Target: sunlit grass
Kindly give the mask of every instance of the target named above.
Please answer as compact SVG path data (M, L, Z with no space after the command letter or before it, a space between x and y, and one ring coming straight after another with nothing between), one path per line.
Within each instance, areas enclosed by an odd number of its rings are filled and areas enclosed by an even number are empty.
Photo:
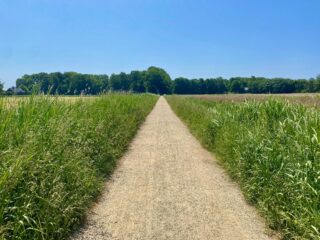
M101 191L105 177L109 175L115 166L117 159L123 154L134 135L138 127L152 108L157 98L153 95L112 95L108 96L101 96L91 100L81 99L70 104L53 97L27 97L17 103L14 107L9 108L0 100L0 239L63 239L82 221L85 211Z
M310 108L280 100L248 101L237 104L204 100L193 98L172 96L167 98L174 111L184 120L191 130L207 148L215 153L233 178L239 182L248 200L258 208L266 218L273 229L280 230L283 234L284 239L320 239L320 111L314 108Z
M213 101L220 102L227 102L240 103L249 100L260 101L258 102L266 101L270 99L285 100L294 103L302 104L306 106L309 106L320 107L320 94L318 93L294 93L290 94L223 94L201 95L190 95L188 96L198 98L200 99Z

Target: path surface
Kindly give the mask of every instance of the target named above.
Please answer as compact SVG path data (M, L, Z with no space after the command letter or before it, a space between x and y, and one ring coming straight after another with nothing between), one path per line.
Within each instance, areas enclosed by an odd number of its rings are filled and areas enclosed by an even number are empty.
M242 194L236 185L230 181L226 174L218 165L212 155L201 146L170 108L165 99L161 97L134 139L128 152L121 160L111 180L107 185L105 193L97 204L89 213L88 222L84 228L73 237L74 240L108 239L127 240L146 240L159 239L186 240L190 239L209 240L221 239L258 240L270 239L265 233L265 225L254 209L246 204Z

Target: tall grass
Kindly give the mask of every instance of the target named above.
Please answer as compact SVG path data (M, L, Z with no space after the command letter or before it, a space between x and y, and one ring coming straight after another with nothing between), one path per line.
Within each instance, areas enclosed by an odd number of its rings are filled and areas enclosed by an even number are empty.
M278 100L269 100L265 102L250 101L242 103L219 103L210 101L173 96L167 98L174 111L181 117L191 130L209 150L214 151L232 177L238 181L247 199L259 209L266 218L271 227L282 232L284 239L320 239L320 114L319 110Z
M6 107L5 100L1 100L0 105L0 239L64 239L83 219L85 211L101 191L105 177L112 172L118 158L123 154L141 123L152 108L158 97L151 95L112 95L110 96L102 96L91 101L81 100L70 103L50 97L32 97L18 103L18 105L11 108Z

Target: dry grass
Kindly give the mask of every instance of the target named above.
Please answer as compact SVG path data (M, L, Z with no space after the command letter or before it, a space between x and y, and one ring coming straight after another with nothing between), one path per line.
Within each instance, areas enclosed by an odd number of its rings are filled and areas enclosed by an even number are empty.
M7 96L5 97L1 97L0 100L0 104L6 108L10 108L18 106L19 104L20 103L27 100L28 98L29 100L31 96ZM47 99L50 98L53 100L59 100L71 103L74 103L80 100L91 100L96 99L99 97L97 96L45 96ZM38 98L45 97L42 95L38 95L40 96L32 96Z
M306 106L320 107L320 94L316 93L299 93L295 94L228 94L206 95L188 95L188 96L206 100L211 100L219 102L243 102L249 100L254 100L260 102L265 101L269 99L283 99L288 101L294 103L302 104Z

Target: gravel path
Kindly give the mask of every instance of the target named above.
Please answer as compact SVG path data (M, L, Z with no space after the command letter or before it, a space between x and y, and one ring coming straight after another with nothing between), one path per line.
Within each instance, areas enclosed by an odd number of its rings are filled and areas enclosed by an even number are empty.
M203 148L173 112L164 98L161 96L155 107L145 121L131 145L130 149L120 162L112 178L107 184L105 193L89 213L87 224L71 238L75 240L107 239L128 240L144 239L142 240L161 239L186 240L191 239L212 240L217 239L226 240L230 239L253 240L272 239L267 235L263 220L259 217L254 208L247 205L239 189L229 178L210 153Z

